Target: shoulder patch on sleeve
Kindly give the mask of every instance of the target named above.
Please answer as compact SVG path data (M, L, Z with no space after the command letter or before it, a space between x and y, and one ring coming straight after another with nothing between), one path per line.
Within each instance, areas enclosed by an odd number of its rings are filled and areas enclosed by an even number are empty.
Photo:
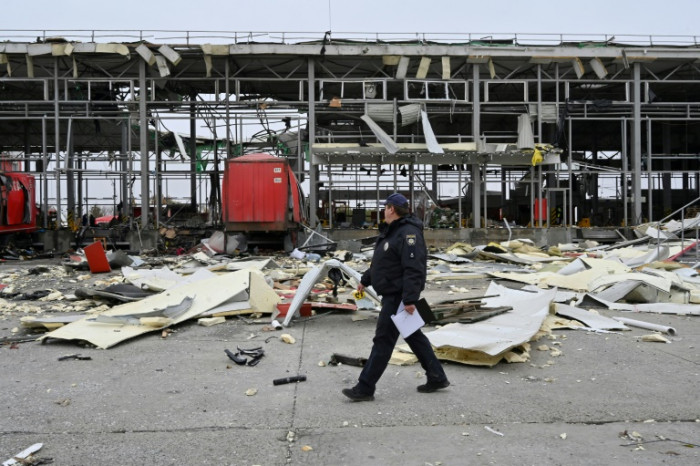
M408 234L410 235L406 235L406 243L410 246L414 246L416 243L416 235L414 234Z

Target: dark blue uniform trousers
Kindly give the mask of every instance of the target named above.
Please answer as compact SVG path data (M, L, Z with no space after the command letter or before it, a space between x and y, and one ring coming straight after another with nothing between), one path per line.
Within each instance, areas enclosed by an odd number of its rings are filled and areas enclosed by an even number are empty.
M401 295L382 296L382 307L378 318L375 336L373 340L373 345L370 355L361 372L357 388L361 393L373 395L378 381L387 367L393 351L400 334L390 316L395 314L401 301ZM436 356L428 339L420 329L405 339L412 351L417 357L426 374L428 381L439 383L447 380L445 372Z

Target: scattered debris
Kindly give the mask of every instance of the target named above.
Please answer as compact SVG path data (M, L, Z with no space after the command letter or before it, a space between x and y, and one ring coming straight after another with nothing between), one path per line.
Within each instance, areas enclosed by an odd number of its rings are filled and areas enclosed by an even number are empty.
M237 364L240 365L245 365L247 362L247 358L243 357L238 353L234 353L227 349L225 349L225 352L228 357Z
M621 432L620 431L619 437L625 439L633 441L637 443L641 443L645 439L643 439L642 435L635 431L631 432L625 430Z
M197 320L198 325L208 327L220 324L225 323L226 319L225 317L221 316L216 316L218 317L201 318Z
M677 335L677 331L673 327L655 324L637 320L621 317L614 317L615 320L631 326L632 326L649 330L653 330L668 334L668 335L675 336Z
M348 303L334 303L314 302L310 302L311 309L317 310L350 311L354 311L358 309L358 307L356 304Z
M641 336L641 341L648 342L671 343L668 339L657 333L653 333L655 334L650 334Z
M274 379L273 381L273 385L279 385L298 382L302 382L307 380L306 376L304 375L297 375L299 376L294 376L282 378Z
M431 332L426 332L426 336L436 348L436 355L441 359L468 364L493 366L503 359L504 355L512 349L530 340L539 330L549 312L549 307L555 295L555 290L542 290L536 293L513 290L491 282L486 294L494 297L484 299L484 307L501 307L512 303L513 309L509 313L497 315L488 320L470 324L452 323Z
M280 335L279 339L285 343L290 344L294 344L296 341L294 337L289 334L285 334L287 333Z
M361 357L357 357L342 355L334 352L331 356L329 363L331 365L337 365L341 364L354 366L358 367L362 367L367 363L367 358Z
M32 455L38 451L43 447L43 443L37 443L32 445L24 450L18 453L11 458L3 462L1 466L10 466L18 464L30 464L34 463Z
M111 268L102 243L97 241L87 246L84 249L85 254L89 267L91 273L101 273L110 272Z
M349 279L359 283L361 274L347 265L335 259L331 259L320 264L314 267L308 272L304 276L290 305L289 309L283 322L283 325L288 326L292 318L296 316L302 304L316 283L326 274L333 269L339 269L340 273L344 273ZM366 294L374 299L378 304L379 298L371 286L365 289Z
M93 359L89 356L82 356L79 354L71 354L73 355L69 355L63 356L58 358L58 361L71 360L91 360Z
M256 366L260 361L265 354L265 352L262 347L251 348L249 349L243 349L237 346L237 352L235 353L225 348L225 352L229 358L237 364L240 365Z
M314 311L349 311L352 322L371 318L377 312L379 300L370 287L363 296L351 294L370 258L367 253L296 250L293 256L223 256L223 235L219 235L176 257L133 257L119 251L105 252L101 242L88 246L102 252L114 275L75 274L75 270L89 270L91 249L76 251L61 266L37 266L0 272L0 307L3 313L21 314L16 342L31 340L18 332L50 331L39 338L43 343L55 339L86 341L104 349L146 332L159 331L164 339L171 333L171 327L186 320L196 320L202 327L225 323L229 315L253 324L242 316L273 316L261 331L270 331L289 326L293 318L311 316ZM431 248L428 266L429 285L444 289L451 299L430 304L439 327L427 334L440 359L469 364L492 366L501 361L526 362L530 357L529 343L552 334L552 330L568 328L610 334L637 326L675 336L675 327L602 316L596 309L700 316L700 276L696 269L677 262L689 246L669 233L663 245L656 244L657 224L634 230L641 238L603 247L592 241L537 247L533 242L519 240L476 246L458 242L442 251ZM472 287L452 284L454 279L494 278L485 296L469 297ZM403 344L392 354L392 364L414 364L415 358ZM367 359L334 354L329 363L362 366ZM256 365L262 356L231 352L246 365ZM554 358L564 353L550 344L537 346ZM676 233L686 225L670 222L659 230ZM526 285L518 290L496 284L497 279ZM643 341L670 342L659 334L638 337ZM297 341L287 332L278 338L289 345ZM62 312L65 316L41 315L45 312ZM72 291L60 284L78 284Z
M227 305L233 302L248 301L247 306L269 314L280 299L260 274L247 270L243 270L179 285L139 301L122 304L100 314L95 318L87 317L59 328L42 336L40 340L54 339L77 340L85 340L100 348L105 349L130 338L179 323L189 319L202 317L207 311L215 309L222 311L228 309ZM150 317L167 317L168 321L148 325L140 319Z
M488 426L485 426L484 429L499 436L504 436L504 434Z
M418 362L418 358L414 354L410 353L410 350L408 349L408 345L401 345L394 350L390 359L389 364L400 366L405 366L412 365Z
M557 315L560 315L580 322L590 329L597 330L604 330L608 331L613 330L630 330L621 322L625 322L616 318L612 319L591 311L559 303L555 303L555 310Z
M457 302L447 303L438 303L430 306L436 318L435 324L443 325L451 323L472 323L482 321L507 312L513 309L511 306L506 306L483 308L481 302Z

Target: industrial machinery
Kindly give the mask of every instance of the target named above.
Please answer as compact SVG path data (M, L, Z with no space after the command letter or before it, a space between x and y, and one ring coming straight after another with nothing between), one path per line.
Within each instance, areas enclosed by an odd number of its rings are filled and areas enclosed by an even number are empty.
M245 235L248 244L283 244L285 250L291 250L297 246L301 224L307 221L308 216L303 194L298 181L287 159L263 153L254 153L226 160L222 189L222 216L225 232L230 233L240 233Z

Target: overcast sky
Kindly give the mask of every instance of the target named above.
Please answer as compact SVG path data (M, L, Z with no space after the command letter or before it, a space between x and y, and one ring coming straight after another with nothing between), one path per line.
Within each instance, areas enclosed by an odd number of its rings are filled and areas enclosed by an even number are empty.
M369 32L540 33L585 34L699 35L700 2L696 0L585 0L581 1L549 0L498 0L494 1L448 0L220 0L31 0L3 2L1 41L10 29L45 30L49 29L190 30L306 32Z

